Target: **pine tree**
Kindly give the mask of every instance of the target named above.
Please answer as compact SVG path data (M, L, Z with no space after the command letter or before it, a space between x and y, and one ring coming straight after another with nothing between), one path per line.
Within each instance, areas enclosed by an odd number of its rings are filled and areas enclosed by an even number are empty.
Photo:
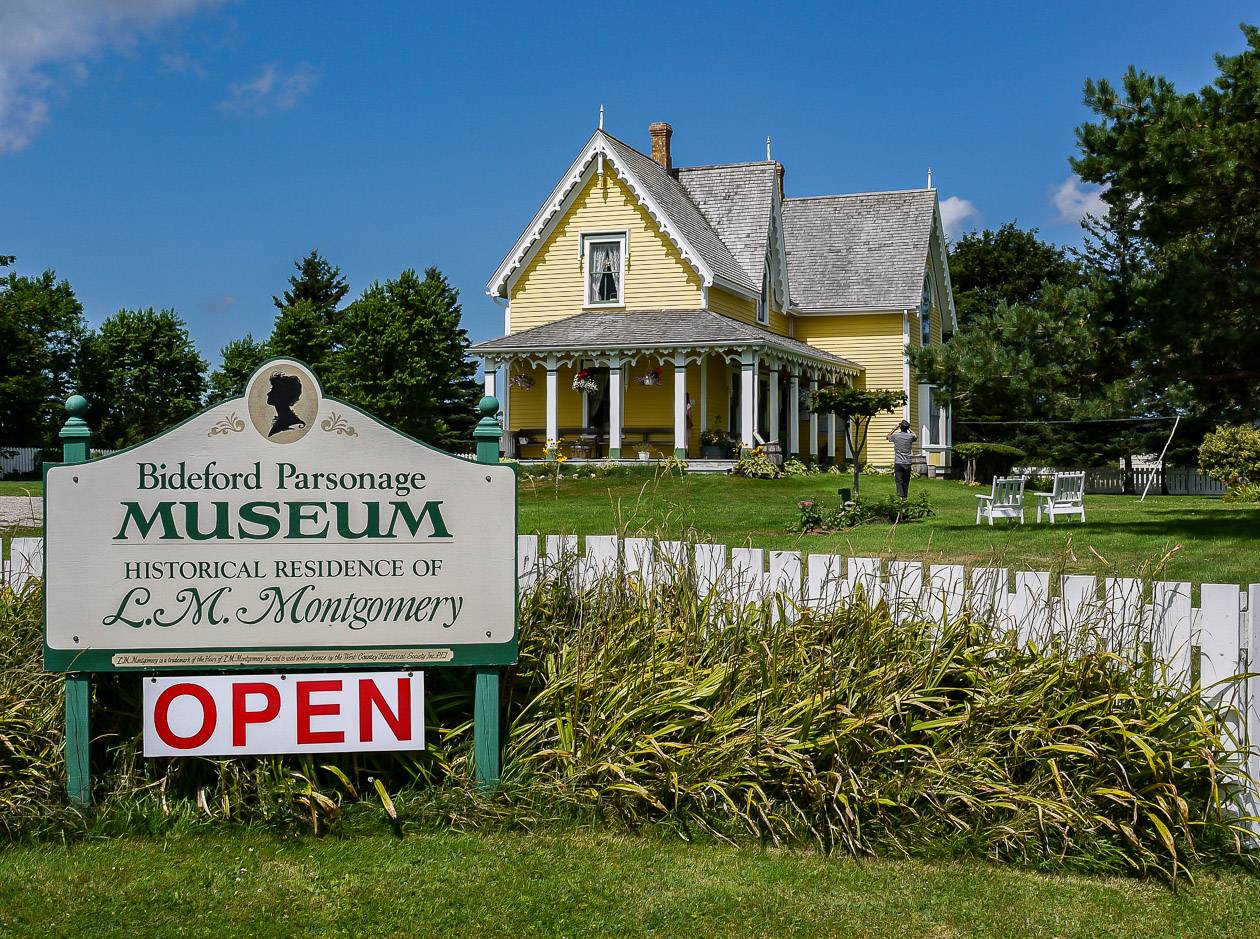
M335 364L329 380L330 391L369 411L415 437L448 450L468 450L480 392L475 377L476 365L468 355L469 339L462 325L458 293L436 268L429 268L422 279L410 268L391 281L373 284L337 319Z
M303 301L308 303L330 325L336 315L338 305L348 293L349 287L339 267L333 266L314 249L304 259L293 263L299 274L289 277L290 288L284 292L282 297L273 297L273 303L281 312Z

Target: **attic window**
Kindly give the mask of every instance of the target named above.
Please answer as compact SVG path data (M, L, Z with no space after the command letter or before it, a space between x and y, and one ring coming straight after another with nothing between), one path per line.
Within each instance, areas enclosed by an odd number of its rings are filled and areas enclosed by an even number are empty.
M921 345L925 347L931 345L931 316L932 282L930 274L925 276L922 295L919 310L919 315L921 327Z
M757 308L757 323L764 325L769 324L769 316L771 289L770 272L770 259L767 254L763 271L763 281L761 294Z
M623 306L623 276L626 238L625 233L585 236L586 306Z

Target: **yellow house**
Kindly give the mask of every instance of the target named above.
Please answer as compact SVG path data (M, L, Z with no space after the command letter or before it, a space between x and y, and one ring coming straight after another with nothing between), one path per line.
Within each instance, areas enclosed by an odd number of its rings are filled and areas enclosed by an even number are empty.
M783 164L772 161L674 168L670 124L653 123L649 156L599 129L587 142L490 279L487 292L505 305L505 336L472 347L485 363L487 395L500 391L509 454L528 459L564 452L578 458L703 457L701 435L728 437L737 448L775 440L786 453L825 462L843 458L844 436L833 416L808 412L808 392L830 383L904 390L909 400L901 414L880 416L872 426L863 459L878 465L892 463L885 435L904 417L915 426L930 463L946 465L952 436L949 410L933 399L932 387L913 383L906 352L911 346L945 341L956 325L937 194L931 189L785 199Z

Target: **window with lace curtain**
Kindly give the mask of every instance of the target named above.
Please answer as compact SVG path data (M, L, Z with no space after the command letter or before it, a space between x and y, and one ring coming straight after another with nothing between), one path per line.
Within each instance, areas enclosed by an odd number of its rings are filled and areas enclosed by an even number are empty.
M623 274L625 263L625 234L619 234L585 236L586 306L608 305L613 306L623 305Z

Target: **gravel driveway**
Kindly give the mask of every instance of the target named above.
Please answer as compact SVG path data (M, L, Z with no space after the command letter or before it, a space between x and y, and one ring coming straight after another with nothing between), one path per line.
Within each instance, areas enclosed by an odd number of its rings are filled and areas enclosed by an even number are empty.
M42 527L42 500L37 497L13 496L0 496L0 533L12 527Z

